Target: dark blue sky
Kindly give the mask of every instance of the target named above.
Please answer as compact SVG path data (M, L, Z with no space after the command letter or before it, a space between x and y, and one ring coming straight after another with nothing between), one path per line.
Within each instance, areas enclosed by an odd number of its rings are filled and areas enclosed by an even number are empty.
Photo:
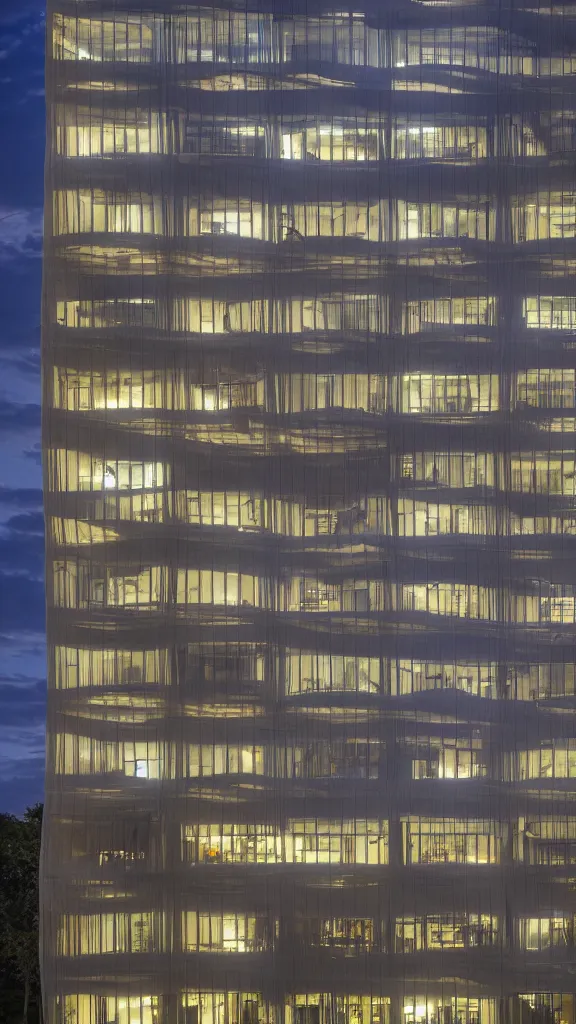
M3 141L0 158L0 811L19 812L42 797L43 776L45 665L43 571L43 526L41 502L39 342L44 141L44 92L43 63L45 16L43 4L37 0L0 0L0 137Z

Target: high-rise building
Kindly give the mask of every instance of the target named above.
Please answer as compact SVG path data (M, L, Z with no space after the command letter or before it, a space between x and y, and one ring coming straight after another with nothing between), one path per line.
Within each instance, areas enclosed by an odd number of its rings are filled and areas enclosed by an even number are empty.
M46 1024L576 1024L576 8L559 0L344 0L204 0L53 0L49 5L47 218L44 333L46 486L50 668L46 829L43 863L43 966Z

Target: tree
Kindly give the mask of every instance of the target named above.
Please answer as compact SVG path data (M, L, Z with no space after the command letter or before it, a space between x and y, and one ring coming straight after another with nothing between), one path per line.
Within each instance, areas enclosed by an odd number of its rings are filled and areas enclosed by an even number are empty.
M27 809L22 818L7 814L0 814L0 1019L7 1024L37 1024L41 1019L41 1009L38 946L38 925L39 905L38 882L42 816L42 804Z

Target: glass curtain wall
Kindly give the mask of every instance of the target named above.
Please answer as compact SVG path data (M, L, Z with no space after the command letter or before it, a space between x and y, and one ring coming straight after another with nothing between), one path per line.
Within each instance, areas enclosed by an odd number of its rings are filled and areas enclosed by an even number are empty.
M46 1024L576 1024L576 656L576 15L568 2L408 0L346 4L221 0L201 6L175 0L50 0L48 15L48 137L44 317L44 457L48 546L49 704L42 949Z

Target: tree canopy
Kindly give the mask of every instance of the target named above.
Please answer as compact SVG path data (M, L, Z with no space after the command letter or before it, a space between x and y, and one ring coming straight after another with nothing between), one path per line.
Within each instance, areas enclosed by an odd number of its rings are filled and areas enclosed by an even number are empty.
M41 1024L41 1009L38 946L38 922L39 908L38 881L42 816L42 804L27 809L22 818L7 814L0 814L0 1019L3 1024Z

